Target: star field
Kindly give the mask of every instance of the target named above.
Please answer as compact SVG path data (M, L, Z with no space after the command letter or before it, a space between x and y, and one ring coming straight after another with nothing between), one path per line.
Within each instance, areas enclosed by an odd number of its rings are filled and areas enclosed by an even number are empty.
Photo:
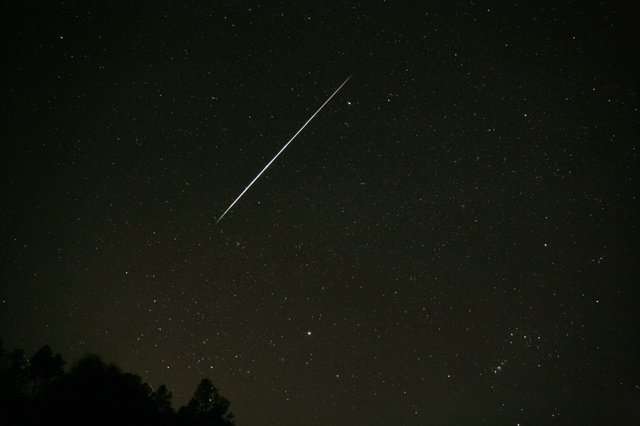
M550 5L468 1L444 5L379 1L336 4L240 1L224 5L193 2L103 5L68 2L13 5L7 43L7 132L4 160L8 178L2 210L3 255L0 294L0 334L6 345L33 350L47 342L71 361L90 351L140 375L154 387L164 383L174 392L174 406L186 402L201 377L208 376L231 402L238 425L454 425L615 424L640 418L640 376L637 364L639 116L635 27L632 11L611 3L556 2ZM218 225L216 218L347 75L353 77Z

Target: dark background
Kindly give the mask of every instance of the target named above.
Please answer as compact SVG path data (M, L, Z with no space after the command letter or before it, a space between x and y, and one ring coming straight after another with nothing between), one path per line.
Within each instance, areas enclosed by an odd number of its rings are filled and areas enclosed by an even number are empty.
M0 287L0 333L7 346L32 350L47 342L70 360L90 351L142 375L153 387L165 382L174 392L176 405L184 403L201 377L207 375L231 401L239 425L460 425L607 424L640 418L640 385L637 317L639 144L637 16L631 8L608 2L379 2L100 2L20 2L5 7L7 133L2 154L8 185L2 204L2 283ZM215 220L269 159L350 73L354 77L217 226Z

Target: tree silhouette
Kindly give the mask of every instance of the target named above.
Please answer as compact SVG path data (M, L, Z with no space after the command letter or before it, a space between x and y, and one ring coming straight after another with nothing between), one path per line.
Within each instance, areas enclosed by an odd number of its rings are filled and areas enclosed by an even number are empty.
M29 375L33 385L32 394L37 394L41 387L44 386L56 377L62 376L64 372L64 365L65 363L60 354L54 355L52 349L47 345L45 345L32 356L29 363Z
M33 355L30 361L30 371L32 379L50 380L55 377L63 374L64 362L60 354L53 355L53 352L49 346L45 345Z
M229 410L230 404L228 400L219 394L218 390L209 379L203 378L197 387L194 395L187 405L179 410L178 414L181 424L190 425L229 426L234 425L234 416Z
M59 354L54 354L50 346L44 346L28 359L22 350L7 352L0 341L0 425L28 425L57 424L73 425L78 424L131 426L150 425L173 426L183 425L234 426L229 400L221 396L210 380L205 379L200 382L191 401L176 414L171 405L172 394L164 384L154 390L137 375L121 371L116 365L104 363L98 355L87 355L72 365L68 372L64 371L65 362Z
M172 394L164 384L158 387L158 389L151 394L151 397L161 413L166 413L172 411L171 402Z
M22 424L29 407L28 391L29 379L28 361L23 350L16 349L11 352L7 353L3 351L2 361L0 363L1 368L0 375L0 424Z

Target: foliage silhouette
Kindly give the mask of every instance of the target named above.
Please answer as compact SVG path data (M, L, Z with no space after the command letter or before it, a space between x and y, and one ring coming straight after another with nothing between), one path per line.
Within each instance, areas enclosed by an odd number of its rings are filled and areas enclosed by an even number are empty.
M103 362L97 355L87 355L75 363L68 371L64 370L65 362L59 354L54 354L50 346L44 346L28 359L22 350L6 351L0 340L0 424L11 426L54 424L74 425L79 424L133 426L151 425L174 426L190 425L205 426L233 426L234 422L229 401L220 394L210 380L204 378L198 386L191 401L176 413L171 404L172 394L164 384L154 390L137 375L121 371L117 366Z
M220 395L217 389L210 380L205 378L201 380L197 388L193 397L186 406L181 408L178 412L180 424L202 426L206 425L215 426L229 426L233 425L233 415L229 410L230 404L228 400Z

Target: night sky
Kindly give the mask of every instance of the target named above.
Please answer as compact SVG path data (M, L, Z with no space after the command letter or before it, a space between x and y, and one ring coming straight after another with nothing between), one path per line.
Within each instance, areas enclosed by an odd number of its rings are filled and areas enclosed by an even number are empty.
M6 134L2 156L7 178L2 204L2 281L0 285L0 333L6 346L32 351L47 343L71 362L89 351L140 375L154 387L165 382L174 393L174 405L184 404L202 376L208 376L231 401L238 425L538 425L613 424L640 419L640 379L638 331L640 141L639 130L637 19L630 8L604 2L407 2L374 0L358 2L119 2L20 2L5 9ZM222 220L215 221L258 172L348 75L354 76Z

